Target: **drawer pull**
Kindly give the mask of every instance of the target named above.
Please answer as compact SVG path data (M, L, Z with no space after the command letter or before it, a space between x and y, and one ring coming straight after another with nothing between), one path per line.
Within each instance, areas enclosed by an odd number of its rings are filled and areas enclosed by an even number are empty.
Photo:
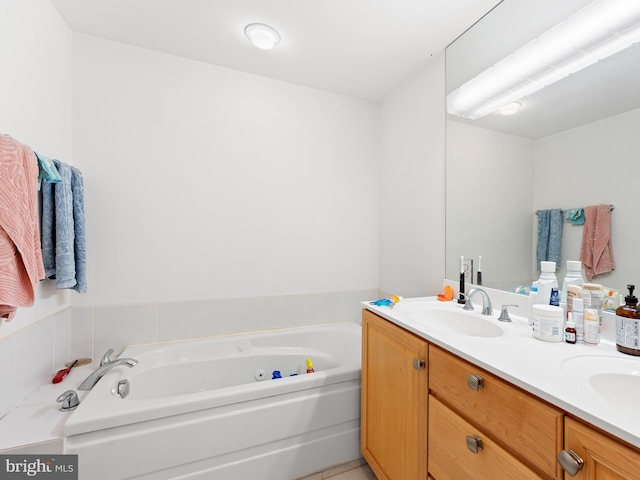
M479 375L473 374L469 374L467 377L467 383L469 387L475 391L477 391L483 388L484 386L484 379Z
M584 461L580 458L578 454L572 450L567 451L563 450L558 453L557 459L563 469L571 476L575 476L579 470L583 467Z
M421 358L414 358L413 361L413 365L415 369L419 371L420 370L424 369L426 366L425 360Z
M483 447L483 443L480 437L473 435L475 436L467 436L466 439L468 449L472 452L476 454L478 454L481 449L482 451Z

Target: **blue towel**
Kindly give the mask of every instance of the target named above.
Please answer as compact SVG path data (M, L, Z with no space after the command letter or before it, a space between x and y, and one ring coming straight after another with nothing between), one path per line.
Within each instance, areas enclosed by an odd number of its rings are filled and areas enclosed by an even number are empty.
M80 171L58 160L53 160L62 181L56 184L42 183L42 244L45 273L48 278L56 278L56 289L73 289L81 293L86 292L86 250L83 179Z
M537 269L541 272L541 261L554 261L558 267L561 263L561 249L563 222L562 210L558 209L544 210L538 212L538 231L536 255L537 259Z

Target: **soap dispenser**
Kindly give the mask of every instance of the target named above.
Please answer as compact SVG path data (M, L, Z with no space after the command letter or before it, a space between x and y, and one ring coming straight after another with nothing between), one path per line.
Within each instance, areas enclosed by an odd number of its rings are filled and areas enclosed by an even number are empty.
M631 355L640 356L640 308L638 308L638 299L633 294L636 285L627 285L629 293L625 298L625 304L616 309L616 347L618 351Z

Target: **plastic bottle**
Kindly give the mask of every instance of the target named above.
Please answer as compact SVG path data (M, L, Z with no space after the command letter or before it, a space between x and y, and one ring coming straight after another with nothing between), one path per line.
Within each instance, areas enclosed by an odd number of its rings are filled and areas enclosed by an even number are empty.
M573 301L573 309L571 313L575 325L576 331L576 340L579 344L584 342L584 300L580 298L575 298Z
M566 325L564 337L566 343L575 344L577 340L575 324L573 317L572 312L568 312L568 319Z
M625 297L625 304L616 309L616 347L618 351L631 355L640 356L640 308L638 308L638 299L632 294L636 285L627 285L630 294Z
M584 310L584 344L591 345L597 345L600 341L600 324L598 312L597 308L585 307Z
M565 275L562 283L562 287L560 297L560 303L567 303L567 289L568 285L582 285L585 281L582 275L582 263L579 261L567 261L567 271Z
M559 306L559 301L558 282L555 274L556 266L556 262L541 261L541 274L539 279L537 282L538 292L536 296L536 303L541 304Z
M562 342L564 338L564 312L561 307L552 305L537 304L532 306L533 326L533 337L540 340L551 342Z

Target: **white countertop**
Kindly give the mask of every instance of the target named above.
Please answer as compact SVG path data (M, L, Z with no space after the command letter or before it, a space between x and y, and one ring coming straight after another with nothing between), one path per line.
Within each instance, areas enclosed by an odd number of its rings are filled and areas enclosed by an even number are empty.
M528 325L528 318L511 313L512 323L499 322L500 304L495 303L493 316L483 316L476 304L476 312L463 312L495 324L504 330L504 334L497 337L477 337L464 335L429 325L428 321L416 320L415 311L419 304L427 308L462 310L462 306L455 301L442 302L433 297L403 299L396 307L377 307L363 301L364 307L384 318L510 382L560 408L640 448L640 409L631 404L640 397L632 397L634 385L627 391L609 391L606 398L590 384L590 369L621 365L631 370L634 375L640 376L640 357L630 356L617 351L614 342L604 339L598 346L546 342L534 338ZM528 302L528 298L520 296L521 303ZM625 406L618 403L619 399L625 399ZM605 325L603 329L611 330L611 325ZM473 301L481 301L479 294Z

